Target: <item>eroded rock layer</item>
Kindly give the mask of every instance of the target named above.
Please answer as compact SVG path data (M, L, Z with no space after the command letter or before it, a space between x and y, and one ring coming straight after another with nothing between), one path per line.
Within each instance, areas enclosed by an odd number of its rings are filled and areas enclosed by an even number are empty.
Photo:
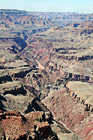
M90 104L85 103L87 102L87 98L85 99L84 97L88 95L83 95L82 88L84 88L85 87L79 87L79 92L81 92L81 98L76 91L76 89L71 92L72 91L65 88L57 91L54 91L47 96L43 101L51 111L53 114L55 119L59 121L59 122L63 122L66 126L74 132L81 136L83 140L88 140L92 138L92 134L93 126L92 127L93 121L93 109L92 102L90 106ZM90 99L91 97L91 101L93 96L89 96ZM86 88L85 91L86 93ZM81 86L81 84L79 85ZM90 108L91 105L91 109Z

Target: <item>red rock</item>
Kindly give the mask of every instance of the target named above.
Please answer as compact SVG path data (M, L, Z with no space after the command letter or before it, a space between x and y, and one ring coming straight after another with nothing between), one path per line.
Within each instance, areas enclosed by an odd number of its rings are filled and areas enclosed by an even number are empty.
M26 140L26 139L30 140L34 139L33 140L37 138L38 136L38 140L40 140L40 137L45 138L46 138L50 137L51 139L52 140L52 136L53 138L54 136L55 140L59 140L58 139L54 133L52 132L51 128L47 122L43 122L42 117L45 114L42 112L33 112L26 115L25 116L25 117L18 112L16 111L12 111L8 112L5 112L0 114L0 135L1 133L0 137L3 136L5 136L7 140L9 138L12 140Z
M93 140L93 134L91 134L85 138L83 139L86 140Z

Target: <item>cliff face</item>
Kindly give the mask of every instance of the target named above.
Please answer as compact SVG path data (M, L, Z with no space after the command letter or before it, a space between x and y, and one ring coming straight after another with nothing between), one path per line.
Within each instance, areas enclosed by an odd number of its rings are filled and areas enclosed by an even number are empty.
M7 49L14 53L17 53L23 50L27 45L25 41L23 41L25 40L21 38L16 36L12 37L10 37L12 36L8 37L9 34L6 34L6 37L5 37L2 35L0 39L0 45L2 45Z

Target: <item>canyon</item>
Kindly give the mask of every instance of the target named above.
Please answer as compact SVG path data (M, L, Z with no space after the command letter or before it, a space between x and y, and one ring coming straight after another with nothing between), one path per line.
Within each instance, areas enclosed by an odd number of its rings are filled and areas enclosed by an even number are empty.
M93 14L64 13L40 12L28 12L20 10L8 10L0 9L0 140L93 140Z

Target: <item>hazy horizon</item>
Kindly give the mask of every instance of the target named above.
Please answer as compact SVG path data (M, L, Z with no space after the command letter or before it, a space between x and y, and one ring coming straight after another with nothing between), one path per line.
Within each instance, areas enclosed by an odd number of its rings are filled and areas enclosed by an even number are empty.
M30 12L70 12L83 13L88 14L93 13L93 0L77 0L79 1L71 0L65 0L67 1L61 0L15 0L17 1L13 0L0 0L0 9L9 9L24 10Z

